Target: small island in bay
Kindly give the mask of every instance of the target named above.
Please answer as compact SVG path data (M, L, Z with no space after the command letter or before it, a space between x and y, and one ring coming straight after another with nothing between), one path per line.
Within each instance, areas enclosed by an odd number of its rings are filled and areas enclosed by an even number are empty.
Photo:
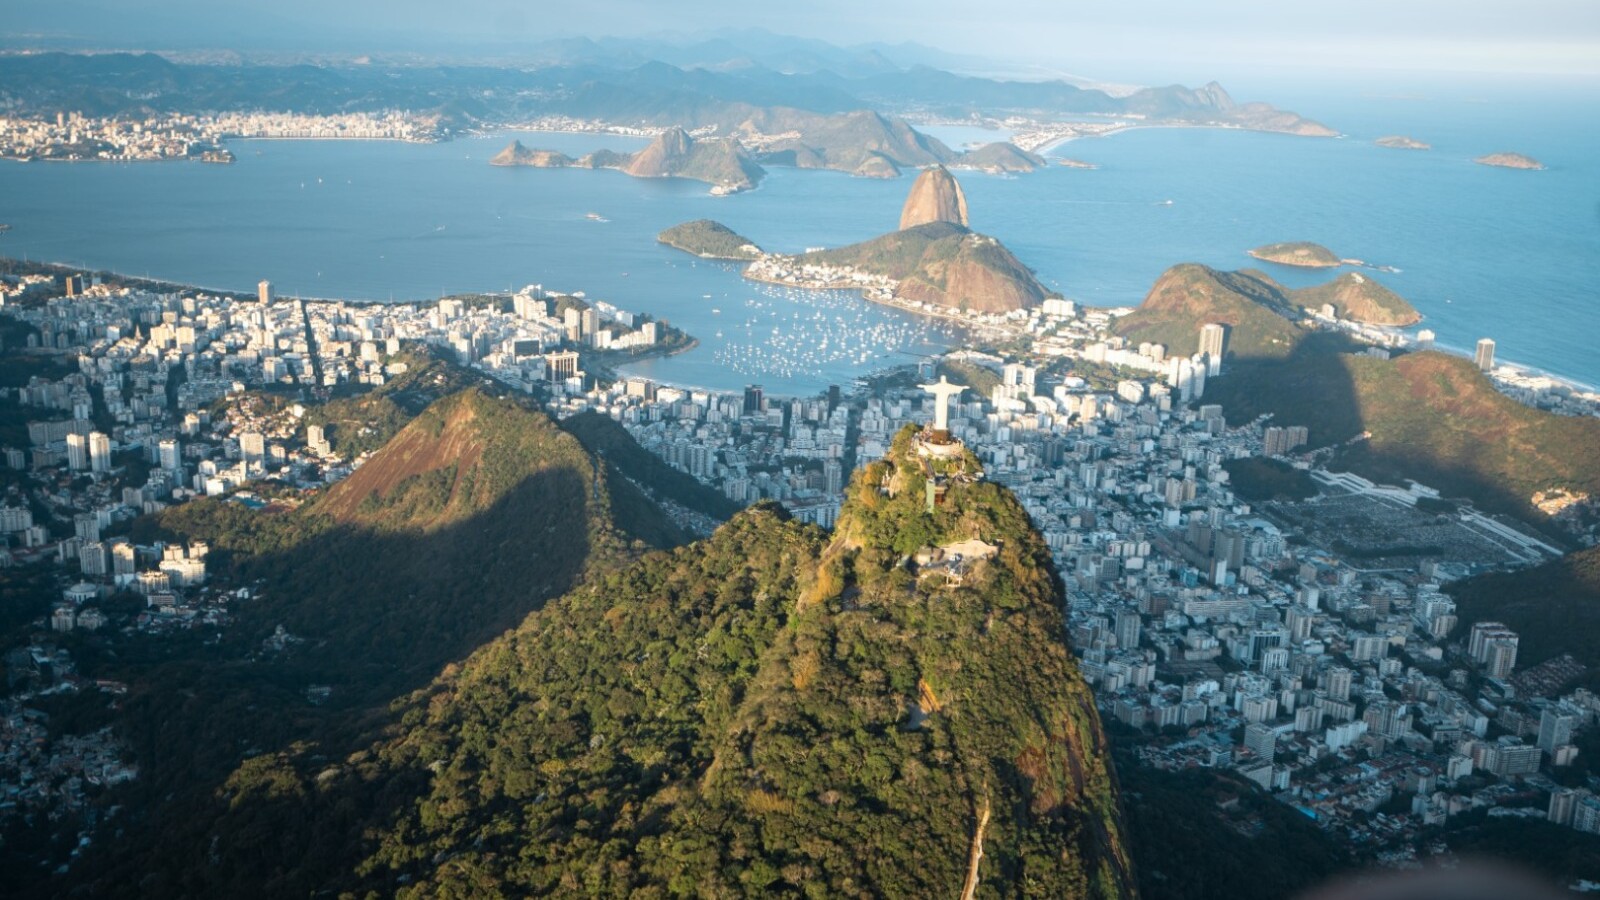
M1099 166L1095 164L1075 159L1065 158L1061 158L1057 160L1057 164L1064 167L1091 170L1099 168Z
M735 260L754 260L763 254L757 245L718 222L706 218L676 225L661 232L657 238L659 242L703 258Z
M1397 135L1391 135L1378 138L1374 143L1378 146L1388 148L1414 150L1432 150L1431 144L1407 136Z
M1502 152L1485 155L1477 158L1473 161L1482 165L1506 168L1528 170L1542 170L1546 168L1543 164L1532 158L1522 154L1507 152Z
M1344 260L1325 247L1311 242L1282 242L1263 246L1248 251L1249 255L1257 259L1284 265L1307 268L1332 268L1344 264Z

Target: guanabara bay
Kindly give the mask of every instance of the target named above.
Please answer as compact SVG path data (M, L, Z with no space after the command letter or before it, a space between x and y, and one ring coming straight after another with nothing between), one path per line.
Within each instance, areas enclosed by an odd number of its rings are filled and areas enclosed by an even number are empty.
M0 899L81 900L536 898L892 900L1545 900L1600 891L1600 228L1600 22L1587 0L1302 6L1251 2L806 4L355 0L6 0L0 4Z

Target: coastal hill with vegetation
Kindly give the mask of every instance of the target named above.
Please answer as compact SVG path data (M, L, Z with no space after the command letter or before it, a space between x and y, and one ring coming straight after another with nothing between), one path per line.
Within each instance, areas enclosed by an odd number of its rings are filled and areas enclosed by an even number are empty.
M1373 325L1392 327L1406 327L1422 321L1422 315L1404 299L1368 275L1351 271L1323 285L1290 290L1290 297L1306 309L1316 313L1325 305L1332 306L1339 318Z
M965 195L958 181L942 166L934 166L920 173L903 204L898 231L847 247L809 252L795 258L800 265L852 269L896 280L895 297L957 310L996 313L1035 307L1051 293L999 240L971 231Z
M903 119L864 108L830 115L786 106L740 110L743 114L718 121L719 133L727 133L758 148L761 159L775 165L790 164L803 168L827 168L851 173L898 177L901 169L953 162L960 155L935 138L916 130Z
M1257 270L1222 271L1192 262L1171 267L1160 277L1137 309L1113 323L1113 332L1135 343L1150 342L1166 345L1168 355L1191 355L1199 350L1199 331L1205 323L1228 325L1226 352L1230 359L1260 358L1285 359L1292 355L1308 332L1301 322L1304 308L1316 312L1324 305L1332 305L1340 318L1374 325L1401 326L1420 322L1420 316L1406 301L1365 274L1349 273L1323 285L1291 290Z
M246 704L196 707L177 685L131 704L172 714L144 730L186 735L210 765L188 770L164 821L131 840L134 850L81 862L72 877L100 895L142 891L171 896L312 893L466 895L960 896L967 889L1056 897L1131 898L1136 889L1110 753L1090 691L1064 641L1062 590L1047 547L1010 491L979 479L970 453L940 463L950 480L943 504L928 506L925 469L908 430L896 437L889 455L855 475L832 535L765 503L738 514L708 539L591 569L577 584L386 710L295 707L296 726L264 730L277 716ZM500 427L527 414L489 397L459 396L445 399L396 437L396 456L330 504L328 515L352 515L371 502L376 522L431 521L500 476L488 465ZM492 585L553 539L581 541L586 529L560 528L548 538L480 545L470 568ZM469 530L550 529L550 516L500 509L468 518ZM381 607L409 591L352 582L368 599L351 608L392 627ZM956 545L990 548L959 567L905 561ZM386 658L401 657L436 638L424 629L392 635ZM562 508L584 508L591 490L580 469ZM472 476L442 464L481 453ZM274 549L235 547L238 565ZM311 642L289 660L333 652ZM332 559L307 555L307 579ZM529 594L550 584L536 575L522 583ZM202 707L216 720L189 732ZM215 673L201 666L189 676L196 686ZM239 740L256 744L240 761Z
M1231 424L1243 424L1262 414L1272 414L1277 425L1307 425L1311 447L1338 447L1331 464L1388 484L1402 484L1410 478L1440 490L1445 496L1470 499L1482 510L1515 516L1555 534L1563 527L1537 502L1553 492L1600 497L1600 418L1563 416L1525 406L1500 392L1470 360L1434 351L1411 352L1386 360L1360 353L1360 347L1335 334L1317 334L1302 343L1289 359L1252 360L1235 364L1207 384L1205 401L1221 403Z
M635 177L679 177L711 183L714 193L733 193L754 188L765 172L737 141L725 139L695 139L679 128L670 128L658 135L648 146L634 154L620 154L609 151L601 151L576 159L554 151L527 148L517 139L489 161L491 165L554 168L572 167L617 169Z
M1048 166L1048 161L1038 154L1024 150L1009 142L992 142L966 151L949 165L955 168L980 170L991 173L1032 172Z
M805 253L796 258L801 264L851 268L899 281L896 297L954 309L998 313L1035 307L1050 294L1034 274L996 239L948 222L934 221L845 247Z
M1253 249L1247 252L1254 258L1283 265L1310 268L1329 268L1343 265L1343 259L1325 247L1311 242L1286 242L1271 244Z
M1506 152L1500 152L1479 157L1474 160L1478 164L1495 167L1525 170L1542 170L1547 167L1537 160L1522 154Z
M1228 325L1226 353L1229 358L1288 358L1306 333L1300 325L1298 308L1281 285L1260 272L1249 270L1230 272L1189 262L1172 267L1160 276L1137 310L1115 321L1112 331L1135 344L1149 342L1166 345L1168 355L1190 356L1199 350L1199 329L1208 322Z
M658 242L703 258L737 260L749 260L759 257L762 251L757 245L718 222L706 218L680 224L667 229L658 234Z

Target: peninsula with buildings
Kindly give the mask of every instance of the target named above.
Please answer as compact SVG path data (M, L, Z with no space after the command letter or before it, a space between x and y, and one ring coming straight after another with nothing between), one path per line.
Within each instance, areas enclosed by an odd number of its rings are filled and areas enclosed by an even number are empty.
M965 194L956 179L941 165L924 170L913 184L902 209L898 230L864 242L836 249L817 249L794 255L758 252L744 271L745 278L792 287L860 290L865 298L928 314L963 317L979 323L1034 308L1053 295L1036 276L997 240L970 230ZM688 223L663 233L663 242L678 246L680 242L665 240L669 234L700 235L686 249L691 253L713 238L724 251L744 253L755 245L747 242L730 249L731 240L743 240L716 223Z

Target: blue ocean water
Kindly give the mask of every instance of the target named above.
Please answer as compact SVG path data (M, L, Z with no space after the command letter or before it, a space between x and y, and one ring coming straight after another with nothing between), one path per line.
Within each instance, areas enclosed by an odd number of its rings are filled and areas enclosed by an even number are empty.
M689 354L639 364L637 370L667 381L728 389L759 380L773 393L809 393L959 339L922 320L838 293L791 295L742 281L732 266L696 260L655 244L657 231L690 218L716 218L770 249L792 251L865 239L894 228L909 179L874 182L837 173L775 169L757 191L714 199L695 181L633 179L610 171L505 169L486 165L510 135L431 145L359 142L257 141L234 144L238 164L0 164L0 221L14 225L0 240L0 254L66 262L204 285L241 288L268 277L286 294L365 299L411 299L540 283L663 316L702 340ZM1206 129L1143 129L1065 144L1052 152L1100 165L1093 171L1057 167L1016 178L962 173L974 227L1000 238L1049 285L1089 305L1135 305L1166 267L1185 260L1231 269L1253 265L1296 287L1332 276L1257 263L1244 251L1274 241L1307 240L1400 272L1374 276L1413 302L1443 343L1464 348L1485 335L1496 339L1501 357L1588 383L1600 379L1600 92L1569 83L1538 92L1430 94L1371 88L1280 87L1287 97L1256 91L1346 133L1337 140ZM577 153L603 146L624 150L640 144L624 137L523 135L523 143ZM1550 165L1548 172L1524 172L1477 166L1471 158L1501 149L1525 153ZM1376 148L1373 137L1405 133L1434 144L1430 152ZM983 136L969 129L943 135L956 144Z

